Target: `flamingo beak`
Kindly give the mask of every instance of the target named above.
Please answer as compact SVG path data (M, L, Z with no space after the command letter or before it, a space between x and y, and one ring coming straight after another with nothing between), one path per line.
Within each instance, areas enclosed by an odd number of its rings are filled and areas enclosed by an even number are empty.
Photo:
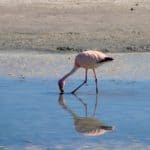
M64 92L63 88L61 87L59 87L61 94L65 93Z
M58 84L61 95L62 94L64 93L63 84L63 83L59 81Z

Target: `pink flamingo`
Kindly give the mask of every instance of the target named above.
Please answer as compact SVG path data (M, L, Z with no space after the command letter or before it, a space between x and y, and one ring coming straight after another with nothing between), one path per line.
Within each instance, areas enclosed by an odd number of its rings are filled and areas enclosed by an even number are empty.
M108 57L108 56L101 52L92 50L87 50L89 51L85 51L80 53L75 57L75 61L73 69L59 80L58 83L59 89L61 93L64 93L64 89L63 89L65 82L66 79L74 73L80 68L84 68L85 70L85 80L76 88L71 92L73 94L81 87L87 82L87 73L88 69L92 69L94 74L96 87L96 93L98 93L97 79L95 69L97 67L101 64L105 63L103 62L108 62L113 60L113 58L112 57Z

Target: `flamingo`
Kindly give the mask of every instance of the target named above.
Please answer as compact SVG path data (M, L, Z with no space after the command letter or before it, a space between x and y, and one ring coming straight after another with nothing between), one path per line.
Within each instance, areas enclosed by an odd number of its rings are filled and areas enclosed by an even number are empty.
M58 82L59 89L62 94L64 93L64 88L65 80L74 73L80 68L84 68L85 70L85 80L77 87L71 92L73 94L80 88L85 84L87 83L87 77L88 69L92 69L94 74L96 89L96 93L98 93L98 88L97 81L98 83L97 79L95 69L96 68L101 64L106 63L104 62L109 62L115 59L112 59L114 58L108 56L102 52L94 50L89 50L81 52L75 57L74 65L71 71L62 77Z

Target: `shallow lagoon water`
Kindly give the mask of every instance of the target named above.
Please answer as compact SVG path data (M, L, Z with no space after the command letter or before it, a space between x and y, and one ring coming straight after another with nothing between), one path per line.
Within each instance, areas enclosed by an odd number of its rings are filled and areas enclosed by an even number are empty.
M149 99L150 95L149 91L150 87L150 81L148 80L141 81L125 80L105 80L99 81L100 94L96 97L95 90L95 85L92 79L88 81L88 85L83 87L77 94L77 96L71 94L67 94L62 95L61 100L63 100L65 107L60 101L60 97L57 86L57 79L46 79L40 78L36 79L8 78L0 78L0 149L14 150L23 149L28 150L32 149L36 150L61 149L131 149L150 149L150 137L149 135L150 131L149 127L150 121L150 103ZM114 131L109 131L102 135L96 136L86 136L78 131L77 132L73 117L68 109L80 117L94 117L98 120L114 128ZM69 86L65 87L68 92L82 80L71 80Z

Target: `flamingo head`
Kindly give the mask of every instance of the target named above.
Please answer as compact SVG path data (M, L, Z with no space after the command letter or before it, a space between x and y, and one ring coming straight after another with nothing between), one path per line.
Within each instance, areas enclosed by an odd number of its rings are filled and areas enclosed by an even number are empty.
M58 82L59 89L62 95L64 92L64 88L63 90L64 84L65 84L63 80L60 79Z

